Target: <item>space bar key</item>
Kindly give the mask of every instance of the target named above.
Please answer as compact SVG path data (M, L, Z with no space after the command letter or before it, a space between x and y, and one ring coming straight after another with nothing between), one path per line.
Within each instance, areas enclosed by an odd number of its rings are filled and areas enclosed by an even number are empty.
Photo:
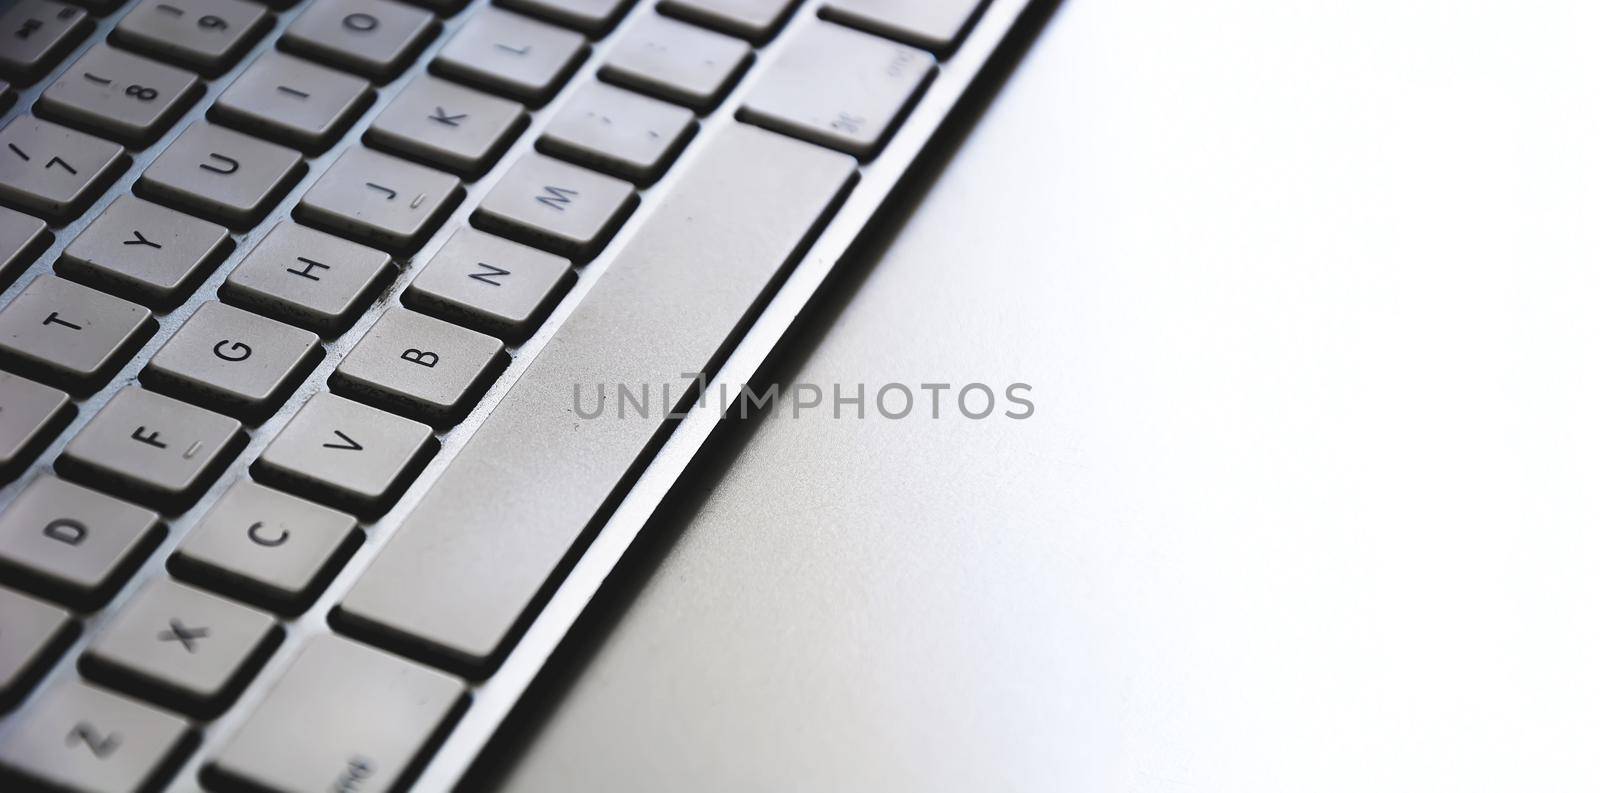
M854 158L737 123L709 138L654 213L649 216L443 473L353 587L335 615L341 629L468 675L490 672L563 559L654 442L663 425L659 393L664 384L681 394L684 373L709 372L721 350L835 206L855 177ZM653 403L646 419L631 408L618 418L615 390L618 384L652 384ZM607 390L606 410L591 419L601 385Z

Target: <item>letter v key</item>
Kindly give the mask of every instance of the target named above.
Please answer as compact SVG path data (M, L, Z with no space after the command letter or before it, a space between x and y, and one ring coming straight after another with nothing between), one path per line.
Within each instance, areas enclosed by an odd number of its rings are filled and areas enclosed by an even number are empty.
M363 450L363 446L341 431L336 429L332 431L344 442L342 444L338 443L325 443L321 445L325 448L358 451Z

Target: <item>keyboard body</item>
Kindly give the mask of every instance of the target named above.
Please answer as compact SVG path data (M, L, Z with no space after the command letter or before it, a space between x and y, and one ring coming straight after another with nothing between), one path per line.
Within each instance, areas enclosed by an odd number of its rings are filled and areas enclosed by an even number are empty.
M0 706L0 778L19 785L78 779L87 789L326 789L332 785L451 790L459 781L722 416L717 399L689 405L647 438L610 492L485 651L463 653L386 628L381 592L364 579L417 512L503 401L510 406L546 348L628 269L693 191L738 181L740 158L769 151L819 165L815 218L798 225L745 306L707 360L705 390L734 393L757 371L1016 25L1031 0L939 0L960 18L949 41L891 21L917 3L863 2L791 1L766 24L731 12L760 2L421 2L363 10L360 0L224 4L129 0L76 6L70 18L0 20L52 40L15 56L1 103L0 129L44 121L19 142L21 167L38 168L39 146L71 146L65 166L86 186L68 201L28 193L32 171L0 172L0 208L1 311L23 298L107 307L93 325L123 334L112 359L76 375L66 361L0 356L0 372L45 385L26 404L48 414L0 483L0 522L25 510L49 541L70 544L79 527L51 516L48 504L115 499L135 535L99 586L60 586L28 569L26 556L0 535L0 594L1 620L26 611L45 626ZM269 752L238 750L257 732L268 745L296 713L273 720L283 690L366 664L416 683L430 711L392 714L430 724L410 745L375 748L372 768L353 750L342 776L274 776ZM314 575L291 593L242 584L195 546L207 521L256 504L257 490L293 495L297 521L331 527ZM167 614L175 602L247 628L222 682L197 695L117 652L123 632L177 650L224 639ZM857 47L889 53L885 69L906 85L890 118L802 117L810 92L829 92L830 82L803 78L851 58ZM118 453L93 423L101 415L176 416L188 469L117 471ZM453 306L451 289L425 280L455 258L461 278L495 281L503 269L477 262L503 251L542 273L541 291L509 309ZM316 427L310 449L394 443L376 487L365 491L338 469L309 482L297 423ZM221 392L207 367L249 354L229 335L264 319L283 376ZM482 29L521 31L528 22L547 61L527 80L484 71ZM167 281L118 271L119 255L149 247L174 216L187 224L164 250L191 249L197 264ZM552 171L612 200L577 231L530 227L522 207L570 205ZM325 97L338 95L322 131L288 117L248 117L258 92ZM650 25L704 54L711 78L676 75L635 44ZM293 280L328 272L371 271L333 308L291 300ZM428 219L414 225L350 208L351 193L409 204ZM475 366L451 383L418 337L472 353ZM277 245L301 273L248 280L250 257ZM470 124L499 114L491 134L468 145L438 144L428 130ZM153 737L148 748L93 719L106 707ZM193 179L246 174L249 190L218 193ZM167 36L169 17L224 38L210 50L189 33ZM325 36L329 31L391 37L371 52ZM179 331L207 323L218 343L186 351ZM484 492L529 487L547 481L511 469ZM649 141L607 139L605 124L648 128ZM247 522L243 535L268 548L285 532ZM261 74L270 58L327 70ZM378 439L334 433L345 420L377 428ZM883 86L833 82L882 105ZM13 759L73 765L58 778ZM166 446L168 439L139 424L133 442ZM410 363L416 378L397 377L377 359ZM47 479L57 482L44 508L28 506ZM22 411L0 402L0 436ZM140 232L106 238L103 217ZM684 295L681 323L697 322L695 296ZM169 167L177 152L193 152L193 171ZM127 629L146 610L153 630ZM523 521L507 498L505 523Z

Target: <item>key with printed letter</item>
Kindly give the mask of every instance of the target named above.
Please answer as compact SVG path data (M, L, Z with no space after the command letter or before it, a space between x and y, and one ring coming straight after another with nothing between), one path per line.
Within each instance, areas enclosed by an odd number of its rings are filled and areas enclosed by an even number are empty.
M122 147L31 116L18 116L0 131L0 201L51 220L64 221L77 216L127 164L127 155Z
M142 381L155 390L168 391L253 423L261 421L274 412L323 355L318 335L218 302L203 303L155 355L141 375Z
M76 42L94 28L89 16L83 9L50 0L20 0L0 14L0 35L5 43L0 46L0 73L26 83L41 75L62 58Z
M245 480L237 481L184 540L169 565L175 575L280 613L294 614L303 611L328 582L363 538L352 516Z
M329 336L342 332L370 302L375 291L396 271L388 254L286 220L273 229L228 277L220 293L225 300Z
M245 438L239 421L139 388L129 387L119 391L69 443L56 464L62 474L161 508L181 510L192 504L242 446Z
M185 299L197 283L233 248L227 229L130 196L120 196L67 246L56 266L57 272L160 309L169 309Z
M17 723L0 738L0 769L21 776L30 791L38 786L54 790L91 791L98 793L138 793L160 787L192 749L196 739L187 722L159 710L85 684L70 675L47 688L42 695L17 717Z
M261 32L269 20L267 12L259 5L241 0L142 0L118 24L113 34L117 42L156 57L172 60L213 77L231 67Z
M396 306L388 310L344 358L329 381L336 390L439 426L448 426L460 420L506 363L503 345L495 338Z
M438 26L432 14L389 0L315 0L287 29L280 43L287 50L385 83L401 72L434 34Z
M400 791L425 758L425 751L457 715L466 695L462 683L438 672L332 635L313 637L204 772L208 788L291 791Z
M10 481L77 412L66 393L0 370L0 482Z
M654 409L647 418L583 417L593 407L595 383L684 383L683 373L713 371L720 353L856 177L853 158L745 125L732 125L707 141L675 186L604 272L385 545L334 613L338 627L475 676L491 670L561 561L657 440L665 419ZM575 389L589 388L589 398L575 404Z
M568 158L641 184L655 182L698 128L693 113L683 108L601 83L591 83L569 98L538 140L539 150Z
M157 513L46 474L31 481L0 515L0 571L7 573L7 582L47 598L85 611L102 607L163 536Z
M253 134L315 153L325 150L372 100L374 93L370 84L365 80L274 51L264 54L251 64L218 98L211 112L214 119Z
M603 247L638 203L638 197L632 185L622 180L601 174L536 153L530 153L517 162L484 199L471 219L474 224L486 230L567 256L581 262L591 259Z
M270 615L159 577L137 593L91 641L82 664L84 674L108 685L155 699L170 707L203 718L216 715L231 702L282 636Z
M195 75L148 59L118 50L102 43L90 49L49 86L39 98L36 112L63 122L87 127L94 132L134 146L146 145L165 133L179 114L191 104L203 88Z
M934 58L926 52L886 41L877 37L825 22L812 22L795 35L788 46L758 78L737 116L742 120L840 150L865 159L876 155L935 71Z
M23 372L76 393L87 393L104 384L118 367L153 333L156 324L148 309L49 274L38 276L0 312L0 360L7 360Z
M458 178L362 147L355 147L344 152L303 197L295 215L306 222L391 251L408 252L419 246L459 201L464 191Z
M527 337L547 315L576 279L567 260L472 229L459 229L410 284L404 295L406 304L485 333L514 341Z
M559 89L582 61L588 50L584 37L576 33L493 7L483 7L475 12L449 40L431 65L433 71L490 92L507 96L532 105L541 105Z
M417 159L464 176L477 176L489 167L510 142L511 138L528 123L519 104L470 89L427 75L420 75L400 92L374 121L366 137L374 146Z
M428 426L332 394L322 393L312 397L265 450L252 469L259 480L353 511L363 517L376 516L388 508L439 446Z
M307 168L299 153L291 149L254 138L205 121L197 121L184 130L142 175L136 186L143 194L240 229L248 228L258 222L306 172Z
M0 636L6 640L0 643L0 714L12 707L38 678L46 666L58 656L75 631L71 613L59 607L4 588L0 588Z

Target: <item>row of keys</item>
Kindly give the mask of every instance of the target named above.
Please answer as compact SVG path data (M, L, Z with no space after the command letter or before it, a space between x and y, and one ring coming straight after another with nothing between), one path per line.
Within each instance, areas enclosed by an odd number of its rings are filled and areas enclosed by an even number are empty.
M205 770L207 788L293 790L399 789L412 774L427 748L459 713L467 700L461 681L336 636L312 638ZM193 751L198 736L184 719L75 679L66 679L44 692L0 745L0 763L25 780L52 789L130 791L154 789ZM202 683L222 675L243 679L274 642L275 625L262 630L259 614L164 581L149 588L137 604L144 622L127 621L112 627L132 631L121 639L138 647L105 647L106 655L85 655L85 673L139 675L148 670L118 663L145 664L159 658L161 672L188 671L183 684ZM248 615L225 634L169 617L164 625L156 621L173 606L195 611L218 609L216 625ZM139 676L141 683L157 691L170 681ZM199 660L201 643L209 644L209 657Z

